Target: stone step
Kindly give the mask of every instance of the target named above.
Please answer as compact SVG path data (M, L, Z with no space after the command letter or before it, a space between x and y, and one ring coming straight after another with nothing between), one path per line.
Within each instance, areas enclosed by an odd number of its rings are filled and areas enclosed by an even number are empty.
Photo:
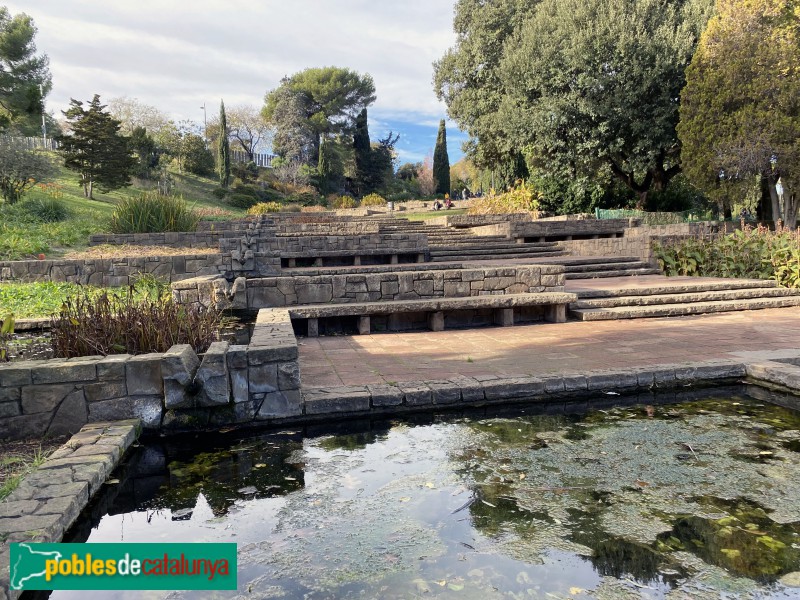
M582 309L645 306L653 306L667 304L680 304L760 298L772 298L794 296L800 296L800 290L775 287L764 287L760 288L724 289L707 291L666 294L645 294L636 296L632 295L604 298L580 299L571 306L576 309Z
M430 252L431 256L472 255L483 255L492 256L502 254L511 254L523 256L538 255L550 255L549 253L556 251L563 252L558 246L544 247L532 247L511 245L506 247L448 247L444 248L438 247L431 247Z
M467 261L472 262L478 260L520 259L544 257L551 257L562 256L566 253L562 251L555 251L553 252L542 252L534 255L528 254L487 254L483 253L469 254L461 254L450 256L431 256L431 262L438 262Z
M652 268L647 261L635 260L627 262L603 263L579 264L564 262L565 273L580 273L602 271L623 270Z
M461 244L441 246L437 244L429 244L431 252L437 254L445 254L448 252L488 252L496 250L500 250L513 253L536 253L542 251L552 251L556 249L562 249L555 243L527 244L523 245L504 243L498 243L488 242L481 244Z
M606 289L585 289L577 290L578 295L581 300L597 298L614 298L624 296L639 296L665 294L694 293L722 290L778 288L777 282L771 280L737 279L704 281L704 278L697 277L695 281L664 285L652 285L645 288L641 287Z
M684 304L666 304L654 306L620 307L584 309L571 309L570 314L580 320L587 321L611 320L679 316L724 312L800 306L800 296L787 296L775 298L759 298L688 303Z
M657 275L661 274L661 270L654 268L636 268L634 269L622 269L607 271L597 271L578 273L565 273L565 278L571 280L603 278L652 275Z
M601 256L599 257L572 257L562 263L564 266L573 265L583 265L606 264L638 262L642 259L635 257L605 257Z

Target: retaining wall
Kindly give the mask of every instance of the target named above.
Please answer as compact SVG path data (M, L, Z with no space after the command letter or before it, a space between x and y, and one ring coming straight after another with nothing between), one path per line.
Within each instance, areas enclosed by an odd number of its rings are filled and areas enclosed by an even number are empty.
M181 303L207 306L212 303L235 309L257 310L262 308L324 303L373 302L388 300L405 300L537 292L564 292L564 267L559 265L529 265L525 266L457 269L438 269L431 271L417 271L383 272L363 274L350 273L326 275L238 279L232 284L221 278L206 277L183 281L172 286L174 299Z
M258 317L250 345L232 345L227 342L215 342L201 358L187 345L174 346L166 353L102 356L7 363L0 365L0 440L17 439L74 433L88 422L138 418L147 430L182 430L285 418L302 413L297 343L287 311L265 311Z

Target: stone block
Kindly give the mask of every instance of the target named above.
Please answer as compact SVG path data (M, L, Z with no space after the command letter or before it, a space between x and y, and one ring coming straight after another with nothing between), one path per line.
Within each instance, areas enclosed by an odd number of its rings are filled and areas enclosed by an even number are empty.
M127 387L124 379L119 380L105 381L94 383L84 386L84 391L87 402L95 402L119 398L127 397Z
M154 396L135 396L128 398L124 398L90 403L88 407L89 412L88 417L89 422L96 422L113 421L136 418L141 419L142 427L149 430L158 429L161 424L163 408L161 398Z
M404 396L404 404L408 406L414 406L429 405L433 403L432 391L424 382L400 382L398 387L402 392Z
M29 385L32 383L31 372L31 363L26 361L26 366L20 366L20 363L12 363L0 365L0 387L16 387Z
M437 380L435 381L428 381L424 383L431 389L432 397L432 402L436 405L455 404L461 401L461 387L449 380Z
M444 313L441 311L435 311L428 314L428 327L431 331L438 332L443 331L445 327Z
M312 338L319 337L319 320L316 318L308 318L307 321L307 337Z
M279 390L278 375L277 371L278 363L273 362L257 365L251 365L248 370L249 394L264 393L271 393Z
M266 394L262 403L257 412L256 418L262 420L295 416L302 414L303 410L303 405L300 390L288 390L286 391L280 391L270 392Z
M484 393L487 400L493 400L515 398L535 398L544 395L544 381L538 378L532 377L513 377L484 381L483 384Z
M625 390L637 389L638 385L638 377L636 372L630 371L616 371L612 372L603 372L587 373L586 378L588 391L602 391Z
M301 385L299 365L297 361L288 361L290 362L278 363L277 367L278 387L281 390L289 390L300 389Z
M197 355L189 344L173 345L168 351L161 356L161 366L162 378L165 380L171 380L181 386L186 386L193 381L196 373L200 365L200 361Z
M52 412L43 412L34 414L25 414L0 420L0 440L23 439L40 437L44 435L52 417Z
M403 398L403 393L397 386L371 384L366 386L371 396L372 407L379 407L398 406L402 404Z
M21 397L21 389L18 387L9 387L5 388L0 388L0 404L5 403L18 403Z
M74 384L69 383L60 385L38 385L28 386L22 389L21 398L22 408L23 414L28 414L41 413L45 412L49 413L56 409L64 399L76 389Z
M230 391L229 378L226 363L226 354L230 344L226 342L216 342L211 344L204 356L195 376L195 383L199 384L201 390L197 398L198 406L218 406L228 404L231 395Z
M306 285L296 285L295 288L297 296L297 302L300 304L311 304L328 303L332 301L332 284L328 283L311 283Z
M544 320L548 322L557 323L566 323L566 304L556 304L554 305L549 305L545 306Z
M63 399L55 413L47 431L47 435L57 436L77 433L87 421L88 415L86 403L83 390L76 390Z
M3 419L9 417L19 416L21 413L21 409L19 403L11 401L13 402L4 402L0 403L0 419Z
M395 281L385 281L381 282L380 289L382 295L384 299L393 299L399 292L399 284Z
M479 402L485 400L484 390L482 384L475 378L462 375L459 375L449 378L449 381L460 388L461 398L463 402Z
M219 427L235 423L246 423L254 420L258 402L254 400L247 400L247 401L236 403L228 406L213 408L210 412L209 425L213 427Z
M358 317L358 333L361 335L370 335L371 331L371 320L369 315L362 315Z
M564 392L570 392L585 391L588 389L585 375L567 375L562 378L564 386Z
M444 281L444 297L462 297L471 295L471 286L469 282L455 281Z
M175 409L167 410L164 414L162 422L162 429L176 431L188 431L206 428L209 422L211 409L205 408L194 408L192 409Z
M126 363L126 382L128 394L132 395L159 395L163 393L163 380L161 368L161 354L154 353L135 356L131 357Z
M321 388L308 390L303 393L303 399L306 415L313 415L369 411L371 393L366 386L343 386L332 388Z
M501 308L499 309L495 309L494 314L494 318L495 324L504 327L509 327L514 325L514 308Z
M52 363L48 361L45 365L34 367L31 371L33 385L58 383L94 381L97 377L96 362L76 362L74 363L66 361L60 363L57 361Z

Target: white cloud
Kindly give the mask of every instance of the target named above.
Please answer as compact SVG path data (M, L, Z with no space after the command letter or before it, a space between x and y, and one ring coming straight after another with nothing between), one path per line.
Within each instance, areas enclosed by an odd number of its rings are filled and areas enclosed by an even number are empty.
M70 98L87 99L97 92L106 100L116 96L132 96L176 117L202 121L202 102L212 108L222 97L230 104L250 103L261 106L265 92L277 86L281 77L312 66L341 66L373 74L378 98L371 111L379 121L392 120L430 124L445 115L445 109L432 92L432 63L453 43L452 22L453 0L407 0L403 2L376 2L372 0L291 0L240 0L216 1L146 0L128 1L72 0L63 3L50 0L16 0L7 4L12 14L24 12L32 16L39 30L36 38L37 48L50 56L54 85L47 107L57 111L67 107Z

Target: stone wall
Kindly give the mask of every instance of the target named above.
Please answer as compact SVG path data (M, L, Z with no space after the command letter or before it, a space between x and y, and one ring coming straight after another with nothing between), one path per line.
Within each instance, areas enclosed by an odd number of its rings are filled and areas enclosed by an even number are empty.
M216 342L200 357L187 345L174 346L166 353L102 356L7 363L0 365L0 440L17 439L74 433L88 422L138 418L146 430L182 430L284 418L302 413L297 345L288 312L284 310L260 313L249 345L231 345L227 342Z
M91 235L89 239L89 246L106 245L158 246L167 246L179 248L218 248L220 239L224 237L233 237L241 234L236 231L199 231L193 232L147 233L143 234L99 234Z
M252 310L265 308L323 303L373 302L387 300L405 300L539 292L562 292L564 288L564 267L559 265L530 265L524 266L454 269L438 269L431 271L407 271L360 274L350 273L327 275L238 279L231 286L225 279L209 277L183 281L173 286L173 297L179 303L208 305L213 302L219 305L227 299L229 308Z
M345 222L336 222L308 223L286 222L279 223L276 227L277 234L280 236L291 235L323 235L328 236L333 235L338 236L351 235L375 234L379 233L380 225L378 221L369 221Z
M29 282L42 281L65 282L113 287L131 285L138 274L147 273L169 282L173 282L205 275L220 275L233 270L240 270L232 262L231 257L220 254L198 254L193 255L131 257L115 258L59 259L35 261L16 261L0 262L0 281L20 281ZM280 259L264 257L265 261L274 263Z
M471 228L497 224L501 223L522 222L529 222L533 219L529 213L510 213L508 214L489 214L467 215L446 215L435 217L425 219L425 224L458 228Z

